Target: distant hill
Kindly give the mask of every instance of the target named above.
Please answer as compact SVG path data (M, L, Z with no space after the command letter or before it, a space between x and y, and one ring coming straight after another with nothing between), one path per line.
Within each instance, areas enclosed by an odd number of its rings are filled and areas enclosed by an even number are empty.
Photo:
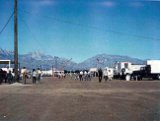
M78 68L84 68L88 69L86 68L97 67L113 67L116 62L128 61L133 63L134 64L144 64L145 62L145 61L140 59L134 58L128 56L112 55L102 54L98 54L100 55L97 55L86 60L82 62L77 65Z
M14 55L13 51L11 51L0 49L0 59L9 59L13 60L14 58L14 56L13 53Z
M39 68L47 69L51 69L51 67L55 67L61 69L71 69L71 71L74 66L75 68L76 63L71 61L68 62L68 59L63 58L55 56L53 57L49 55L46 55L42 53L38 52L34 52L26 54L22 55L19 55L19 60L21 68L22 67L27 67L28 69ZM7 59L14 60L13 52L12 51L8 51L6 50L0 49L0 59L5 60L3 59Z
M70 61L67 59L55 56L54 57L49 55L44 54L39 52L33 52L31 53L26 54L22 55L19 55L19 60L21 68L22 67L27 67L28 69L39 68L47 69L51 69L51 67L55 67L61 69L71 70L82 69L88 69L94 67L104 67L108 66L109 67L113 67L113 66L115 62L128 61L132 62L134 64L144 64L145 62L146 61L142 60L139 59L126 56L114 55L100 54L90 58L80 63L75 63L77 62ZM0 49L0 59L8 59L13 60L13 53L12 51L8 51L6 50Z

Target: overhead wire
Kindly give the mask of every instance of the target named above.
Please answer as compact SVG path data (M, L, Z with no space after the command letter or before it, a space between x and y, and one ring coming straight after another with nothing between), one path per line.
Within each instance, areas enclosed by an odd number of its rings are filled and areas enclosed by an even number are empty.
M30 36L32 36L34 41L38 42L37 36L36 35L32 30L27 22L19 12L19 18L22 23L23 21L23 24L27 27L25 27L30 34ZM38 44L37 43L37 47L40 49L41 46Z
M0 32L0 36L6 28L12 18L14 14L14 12L13 12L7 21L2 28Z
M32 32L29 26L25 20L24 20L22 16L19 17L20 19L25 25L28 29L29 33L30 32L36 42L38 40L34 33ZM20 14L19 13L19 15L20 15Z
M96 30L100 31L107 32L111 33L116 34L127 36L130 36L143 39L152 40L160 40L160 38L149 37L135 34L131 34L123 32L113 30L105 29L99 27L88 25L87 25L80 23L73 22L68 20L64 20L50 16L46 15L40 15L46 19L47 18L49 18L57 22L62 23L73 25L81 27L83 27ZM27 13L25 14L30 14L31 16L32 13L27 11L23 9L22 8L20 12Z

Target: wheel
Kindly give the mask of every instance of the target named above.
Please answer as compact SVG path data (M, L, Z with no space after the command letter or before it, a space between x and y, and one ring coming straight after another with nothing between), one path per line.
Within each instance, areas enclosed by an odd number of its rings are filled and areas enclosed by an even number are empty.
M130 81L131 79L131 77L128 73L125 78L126 81Z
M139 81L143 79L142 78L140 75L138 78Z
M157 77L158 80L160 80L160 74L158 74Z

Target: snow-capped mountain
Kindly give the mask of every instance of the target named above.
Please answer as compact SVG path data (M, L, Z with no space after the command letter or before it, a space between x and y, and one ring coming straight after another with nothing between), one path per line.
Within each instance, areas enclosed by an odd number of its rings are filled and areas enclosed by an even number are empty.
M26 54L20 55L19 56L19 60L21 67L27 67L28 69L39 68L39 67L45 69L49 69L52 67L58 68L61 69L71 70L84 69L88 69L94 67L104 67L108 66L109 67L113 67L114 63L117 62L125 61L129 61L135 64L143 64L146 62L143 60L139 60L141 59L134 58L127 56L114 55L100 54L90 58L80 63L77 63L67 59L55 56L54 57L49 55L44 54L39 52L34 52ZM1 49L0 50L0 60L7 59L13 60L13 51L9 51Z
M26 59L26 58L30 59L41 60L53 60L53 57L49 55L46 55L37 51L33 52L31 52L27 54L22 55L22 57Z
M11 59L12 60L14 55L13 51L4 50L0 48L0 59Z

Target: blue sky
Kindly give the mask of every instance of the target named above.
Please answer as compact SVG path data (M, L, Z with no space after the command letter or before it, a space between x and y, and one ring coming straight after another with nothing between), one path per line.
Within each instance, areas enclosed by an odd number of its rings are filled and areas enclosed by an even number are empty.
M110 1L106 0L26 0L18 0L18 14L19 46L19 54L25 54L29 52L38 51L49 55L62 57L69 58L73 58L73 61L80 62L84 60L97 54L102 54L102 53L118 55L125 55L142 59L160 59L160 14L160 1L134 1L136 0L129 1L125 0L121 1L115 0ZM0 34L0 48L9 50L13 50L13 17L10 22L7 26L5 30ZM14 5L14 0L0 0L0 30L1 30L13 11Z

